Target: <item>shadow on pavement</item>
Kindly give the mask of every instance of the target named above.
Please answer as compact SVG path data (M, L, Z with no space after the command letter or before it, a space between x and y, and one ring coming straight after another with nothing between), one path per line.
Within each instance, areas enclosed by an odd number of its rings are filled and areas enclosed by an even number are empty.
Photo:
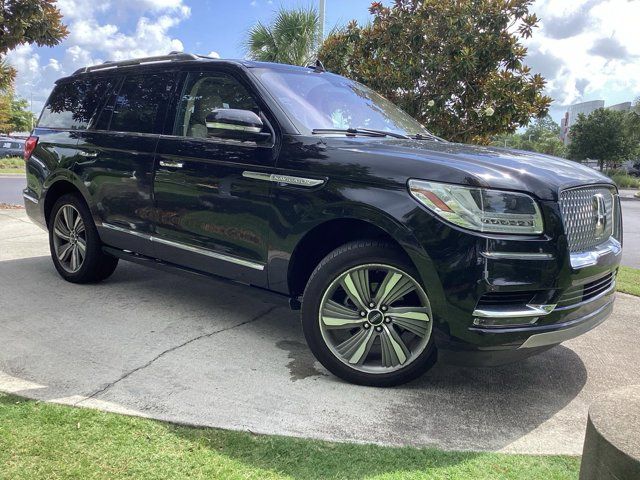
M234 338L239 335L248 346L255 345L257 355L263 354L277 359L273 368L263 374L274 376L265 383L262 400L268 404L270 396L275 399L272 409L278 409L283 397L290 400L288 407L300 413L295 418L280 414L276 431L306 435L314 432L315 425L302 427L294 423L304 421L305 414L322 424L325 432L335 431L338 439L414 445L436 445L443 448L479 450L493 450L502 448L535 429L563 408L577 396L587 381L587 372L581 358L571 349L560 346L516 364L493 368L464 368L439 364L421 378L408 385L391 389L366 388L349 385L328 374L314 359L304 343L297 313L278 308L277 314L272 314L234 330ZM88 315L98 316L117 305L126 308L169 310L184 313L182 321L210 327L217 312L225 309L236 313L232 323L240 323L253 317L259 307L282 304L282 298L262 291L196 277L183 277L124 263L104 285L74 286L59 279L48 256L0 262L0 325L17 296L39 296L34 303L57 299L49 308L53 310L64 309L73 292L86 291L87 299L78 302ZM0 356L0 370L52 388L59 396L45 372L32 371L27 362L34 352L26 351L19 360ZM27 322L19 320L33 315L25 306L25 311L12 313L10 320L19 339L33 334ZM242 389L253 378L248 371L246 377L225 377L227 396ZM110 331L115 332L128 328L135 318L115 316L111 320ZM81 341L84 335L91 336L92 331L82 332L83 322L77 322L67 329ZM255 460L257 466L281 469L280 463L262 458ZM172 377L178 392L195 384ZM200 351L196 350L189 359L196 365L211 361L209 357L197 358ZM140 389L145 401L164 403L165 397L155 397ZM92 375L94 366L89 365L75 374ZM206 397L204 410L218 404ZM213 385L212 398L220 403L216 389L220 385ZM172 418L165 405L158 408L166 413L160 418ZM108 330L104 338L120 341L115 333L111 337ZM341 414L332 418L332 408L342 409ZM103 361L115 361L108 351ZM79 356L87 346L78 345ZM143 360L136 357L131 363L138 364ZM235 424L246 425L240 420L234 418ZM242 414L239 410L231 409L234 415ZM463 459L452 454L452 461ZM109 370L104 377L114 377ZM164 339L162 330L157 338ZM225 358L224 352L215 352ZM293 468L289 473L296 476Z

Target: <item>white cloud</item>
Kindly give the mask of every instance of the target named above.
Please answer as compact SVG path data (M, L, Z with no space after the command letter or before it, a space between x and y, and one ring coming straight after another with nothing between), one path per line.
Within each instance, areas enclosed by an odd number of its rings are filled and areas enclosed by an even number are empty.
M22 46L9 53L6 59L19 70L15 88L19 95L27 98L34 97L34 109L41 107L56 79L69 74L81 67L100 63L106 60L115 60L164 54L174 51L183 51L184 47L181 39L172 37L171 30L191 15L190 8L181 0L103 0L99 2L90 2L86 0L59 0L57 4L69 29L70 33L57 50L64 52L61 58L49 58L42 62L34 47ZM125 20L138 17L136 24L125 30L117 25L129 25Z
M219 53L215 51L211 51L207 56L213 58L220 58L220 57Z
M538 0L531 9L541 20L541 28L534 31L533 38L526 42L529 49L528 63L535 72L541 73L548 79L547 91L555 100L553 108L556 117L570 104L585 100L602 99L609 104L624 100L632 100L640 95L640 44L637 40L637 20L640 16L640 0L574 0L567 2L556 0Z

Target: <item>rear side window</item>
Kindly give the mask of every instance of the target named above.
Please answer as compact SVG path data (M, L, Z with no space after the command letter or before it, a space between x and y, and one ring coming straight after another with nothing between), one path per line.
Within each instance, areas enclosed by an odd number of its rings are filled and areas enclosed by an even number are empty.
M85 78L57 84L49 98L38 123L40 127L82 130L87 128L98 111L100 106L111 91L115 82L112 78Z
M152 75L146 75L126 76L118 93L113 97L104 109L96 126L97 129L126 132L145 133L153 133L160 118L159 113L169 101L173 84L173 74L156 74Z

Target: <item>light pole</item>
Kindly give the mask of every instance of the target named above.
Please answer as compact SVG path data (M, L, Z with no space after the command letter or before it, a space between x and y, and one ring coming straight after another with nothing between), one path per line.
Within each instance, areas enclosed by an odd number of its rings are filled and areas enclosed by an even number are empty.
M319 44L322 44L324 37L325 15L325 8L326 10L325 0L319 0Z

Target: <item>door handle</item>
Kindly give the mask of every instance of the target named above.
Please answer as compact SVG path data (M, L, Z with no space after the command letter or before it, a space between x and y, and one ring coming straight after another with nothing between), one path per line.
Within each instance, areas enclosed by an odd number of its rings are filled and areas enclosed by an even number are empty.
M160 160L159 164L163 167L172 168L183 168L184 164L183 162L170 161L164 160Z

